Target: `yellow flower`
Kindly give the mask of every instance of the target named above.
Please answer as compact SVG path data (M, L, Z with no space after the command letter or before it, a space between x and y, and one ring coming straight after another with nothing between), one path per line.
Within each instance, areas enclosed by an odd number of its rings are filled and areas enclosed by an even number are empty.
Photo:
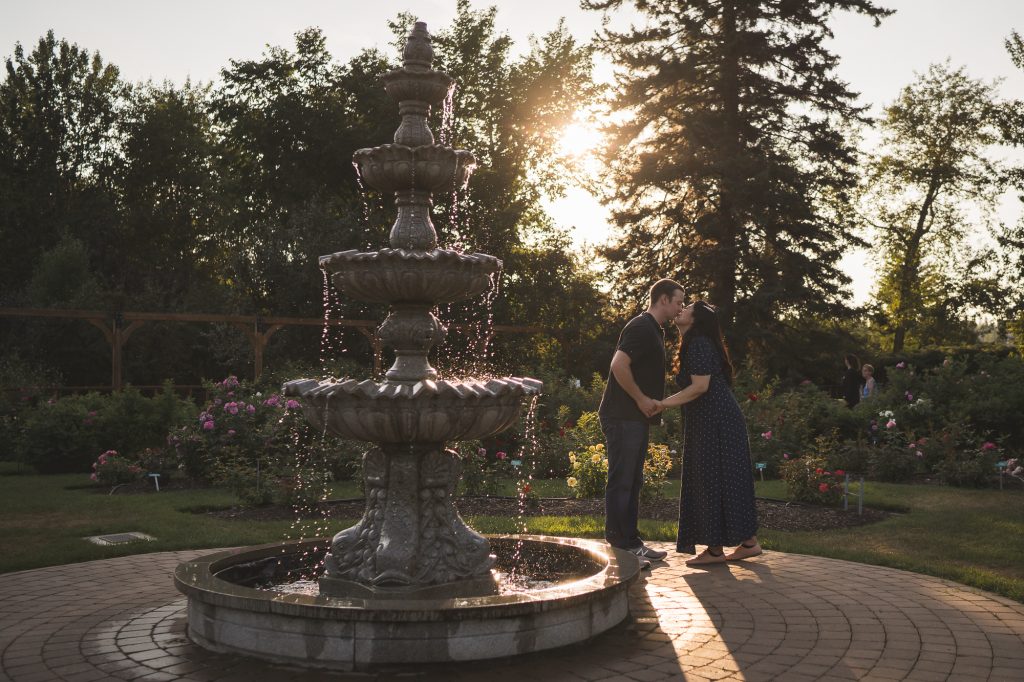
M576 464L576 457L574 453L570 453L569 456L569 460L571 465L575 466Z
M567 483L570 488L575 488L577 485L577 479L574 477L570 477L567 479Z
M596 449L603 450L605 446L602 444L598 444L594 446Z
M600 453L594 453L591 458L592 463L596 464L601 462L602 457L601 457Z

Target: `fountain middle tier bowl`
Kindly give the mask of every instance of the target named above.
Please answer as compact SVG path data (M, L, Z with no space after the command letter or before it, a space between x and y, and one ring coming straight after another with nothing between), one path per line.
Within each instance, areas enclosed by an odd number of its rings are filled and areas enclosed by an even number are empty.
M468 254L442 249L419 251L400 249L383 249L372 253L350 250L320 257L320 267L331 274L333 283L344 295L357 300L379 303L446 303L476 296L491 286L491 276L502 268L502 262L497 258L481 253Z
M498 379L453 381L421 381L411 384L348 379L337 382L302 379L287 382L284 386L286 395L302 397L302 408L307 419L313 426L343 438L381 443L437 442L480 439L500 432L512 426L518 419L525 399L541 394L544 383L530 378L507 377Z
M413 147L397 144L387 144L376 147L360 149L352 156L364 184L383 192L400 192L413 190L432 193L447 192L465 186L476 165L475 158L471 152L438 145L428 145Z

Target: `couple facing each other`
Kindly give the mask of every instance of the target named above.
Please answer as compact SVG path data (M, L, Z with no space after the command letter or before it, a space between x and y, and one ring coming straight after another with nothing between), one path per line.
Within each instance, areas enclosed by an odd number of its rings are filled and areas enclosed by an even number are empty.
M733 370L715 308L702 300L685 306L683 286L670 279L661 279L651 287L649 309L628 322L619 337L599 411L608 459L605 538L612 546L633 552L642 560L663 560L668 553L645 546L638 532L640 490L643 480L643 465L648 449L650 425L659 424L661 411L682 405L683 419L682 478L677 546L679 553L696 554L695 544L707 545L707 549L685 564L694 566L748 558L762 554L755 534L758 528L750 450L744 417L732 392ZM665 398L666 354L663 324L675 323L681 336L675 382L681 390ZM723 547L737 546L727 555Z

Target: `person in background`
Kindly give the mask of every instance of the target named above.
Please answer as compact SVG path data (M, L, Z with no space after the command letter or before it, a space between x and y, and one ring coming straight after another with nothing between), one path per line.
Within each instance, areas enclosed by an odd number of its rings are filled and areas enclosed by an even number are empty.
M861 392L861 398L862 400L870 398L876 394L877 386L874 377L874 367L871 365L866 363L861 366L861 372L863 379L863 384Z
M853 354L846 354L844 359L846 368L842 381L842 394L848 408L852 409L860 402L862 378L861 373L861 363L858 357Z

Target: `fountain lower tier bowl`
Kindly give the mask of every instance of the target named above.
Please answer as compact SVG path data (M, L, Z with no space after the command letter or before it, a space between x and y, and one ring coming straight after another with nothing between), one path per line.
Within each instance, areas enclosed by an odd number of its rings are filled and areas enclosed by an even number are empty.
M302 379L285 382L285 395L300 397L305 416L312 425L342 438L381 443L437 443L452 440L475 440L498 433L512 426L518 420L525 399L541 394L543 383L535 379L508 377L476 381L421 381L414 384L348 380L336 382Z
M384 192L397 192L418 191L432 193L450 192L466 185L476 165L475 158L471 152L434 144L411 147L400 144L387 144L379 146L357 150L352 158L364 183L371 188Z
M418 302L433 304L450 302L477 296L491 286L491 276L502 268L502 262L496 257L481 253L466 254L451 250L439 249L420 251L401 249L384 249L371 252L350 250L320 257L320 267L331 275L334 284L342 294L352 299L375 303Z
M595 541L534 536L489 537L500 570L529 573L530 557L545 557L542 565L556 567L563 562L574 567L590 566L585 575L547 587L482 597L395 600L352 599L257 589L251 567L261 565L262 581L286 578L303 561L311 575L327 539L273 544L210 555L179 565L175 572L176 588L188 597L188 635L193 642L217 652L236 653L284 664L341 670L363 669L381 665L434 663L504 657L567 645L589 639L621 622L628 615L628 588L639 574L639 563L633 554Z

